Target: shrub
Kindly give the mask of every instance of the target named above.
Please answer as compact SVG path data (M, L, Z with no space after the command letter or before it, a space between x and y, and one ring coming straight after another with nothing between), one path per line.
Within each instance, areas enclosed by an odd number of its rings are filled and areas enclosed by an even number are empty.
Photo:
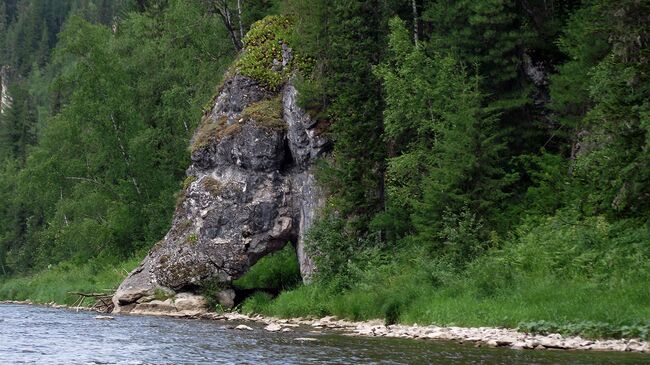
M293 22L289 17L273 15L265 18L253 24L243 40L244 46L244 51L236 62L235 67L236 72L254 79L258 81L270 90L278 90L291 74L295 70L308 69L313 61L304 58L294 53L290 60L285 60L286 66L282 67L283 55L283 45L288 45L289 35L292 30Z
M263 19L253 24L243 40L244 46L244 50L241 56L236 62L235 67L240 74L247 76L259 81L271 90L277 90L285 80L287 74L286 70L278 71L274 69L274 62L282 62L282 45L288 37L287 36L292 23L287 17L279 16L268 16Z
M286 290L294 287L302 281L297 256L295 250L291 244L287 244L282 250L270 254L262 258L242 277L234 282L235 286L242 289L279 289Z
M447 211L443 214L441 230L438 234L438 239L441 244L439 247L445 256L458 267L461 267L474 258L487 247L483 226L481 219L476 217L468 208L464 208L458 213Z
M205 298L208 308L214 309L218 311L224 311L218 299L218 294L222 291L229 288L228 286L216 280L209 280L201 283L201 295Z

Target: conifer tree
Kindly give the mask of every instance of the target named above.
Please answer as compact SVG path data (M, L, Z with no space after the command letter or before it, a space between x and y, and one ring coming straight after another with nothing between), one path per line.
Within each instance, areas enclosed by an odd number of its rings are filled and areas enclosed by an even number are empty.
M506 174L500 165L504 146L498 139L495 115L486 112L481 106L481 95L478 89L478 79L470 77L462 66L450 56L435 55L432 59L419 47L413 44L403 21L397 18L391 20L390 52L387 62L377 69L377 73L383 80L386 101L384 138L392 145L395 156L390 158L387 181L389 212L394 212L403 216L378 218L384 223L397 219L404 220L403 211L412 217L412 228L405 232L398 232L397 236L410 232L426 242L432 243L440 240L440 232L445 232L445 218L452 216L488 222L506 195L504 189L512 180L513 176Z

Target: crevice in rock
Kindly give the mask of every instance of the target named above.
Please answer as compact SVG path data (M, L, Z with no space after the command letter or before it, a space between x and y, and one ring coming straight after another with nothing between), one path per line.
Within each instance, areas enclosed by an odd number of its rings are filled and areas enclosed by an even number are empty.
M285 137L283 142L284 144L284 154L283 158L281 162L279 171L281 175L287 175L295 166L295 161L293 155L291 151L289 139Z

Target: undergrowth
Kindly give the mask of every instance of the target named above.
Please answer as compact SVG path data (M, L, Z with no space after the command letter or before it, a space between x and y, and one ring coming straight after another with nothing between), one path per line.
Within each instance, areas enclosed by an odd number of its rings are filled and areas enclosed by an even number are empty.
M288 244L281 250L270 254L260 259L245 275L234 282L234 286L241 289L261 289L284 290L290 289L295 287L302 281L296 253L293 245Z
M627 221L611 224L601 217L578 219L569 212L552 217L529 219L517 229L515 233L460 270L424 245L401 247L399 251L365 256L366 262L349 261L345 272L327 276L321 273L313 284L283 292L276 299L260 294L249 298L243 305L243 311L286 317L334 315L355 320L383 319L387 323L454 325L459 326L488 326L518 328L523 331L541 333L555 332L588 337L638 337L648 339L650 307L650 241L647 228L637 222Z

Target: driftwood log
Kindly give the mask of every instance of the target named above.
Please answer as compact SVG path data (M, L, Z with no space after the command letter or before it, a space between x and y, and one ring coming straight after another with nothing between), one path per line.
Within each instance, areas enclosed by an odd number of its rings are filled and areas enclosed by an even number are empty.
M90 308L98 312L104 313L108 313L112 312L114 306L112 300L113 292L95 293L72 292L68 292L68 294L72 295L76 295L80 297L74 303L73 307L80 308L86 298L91 298L95 299L95 303Z

